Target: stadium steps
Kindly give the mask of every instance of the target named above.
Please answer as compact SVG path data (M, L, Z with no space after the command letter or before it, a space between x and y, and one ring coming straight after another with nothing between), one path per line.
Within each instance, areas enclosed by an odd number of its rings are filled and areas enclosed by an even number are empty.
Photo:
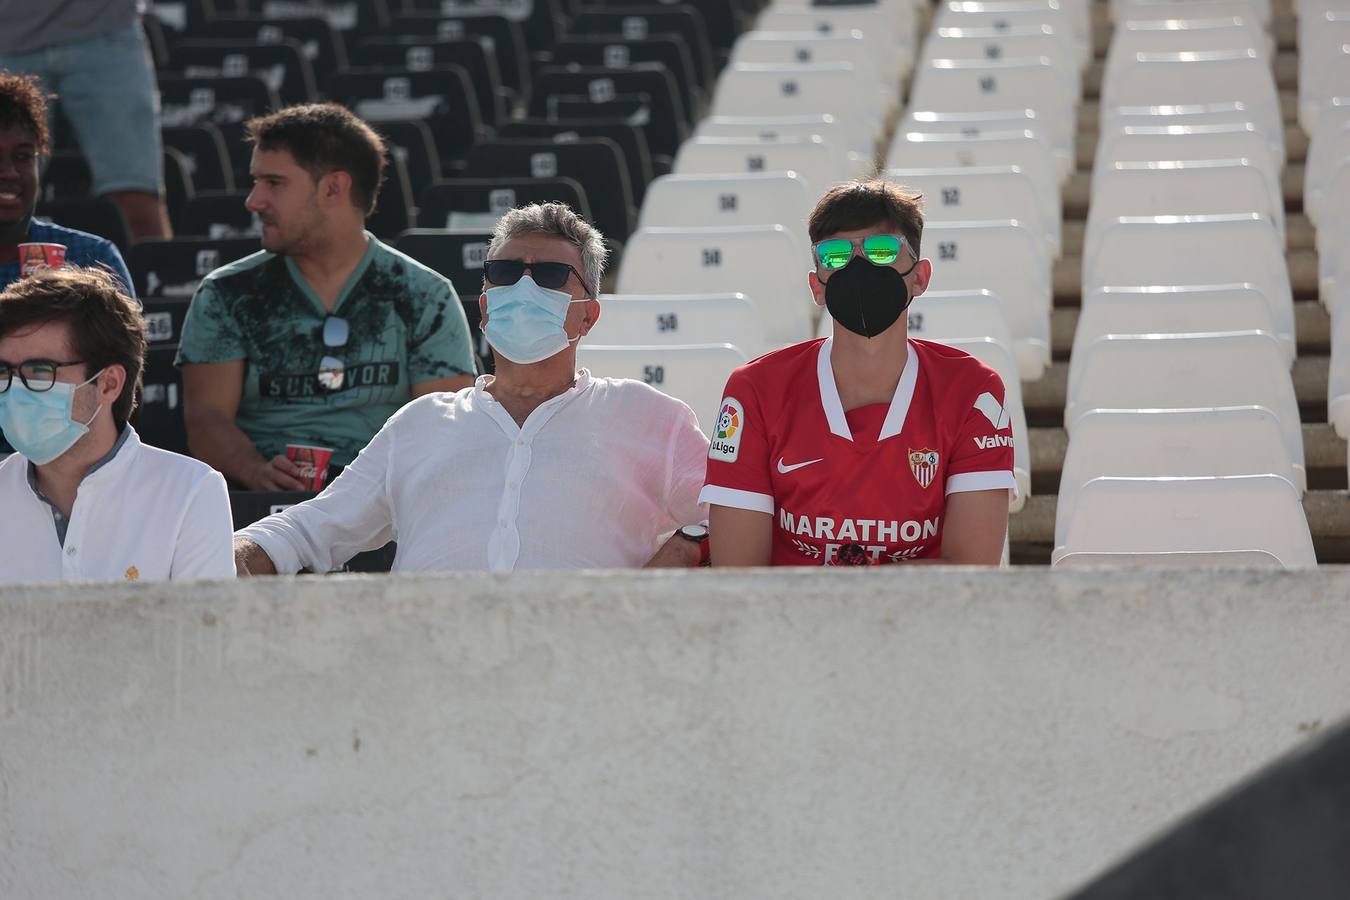
M1274 71L1283 107L1287 158L1282 180L1287 215L1286 232L1287 257L1294 296L1298 354L1292 372L1301 413L1309 489L1303 503L1321 563L1350 563L1350 495L1347 491L1347 445L1326 422L1327 379L1329 367L1330 318L1318 301L1317 266L1313 228L1302 211L1303 166L1309 141L1297 123L1297 24L1288 0L1275 0L1272 25L1277 47ZM1054 269L1054 308L1051 319L1053 361L1041 380L1022 385L1029 428L1033 495L1009 523L1013 564L1048 564L1053 543L1058 484L1068 442L1063 423L1069 356L1081 304L1081 253L1088 207L1091 172L1098 136L1098 93L1111 30L1105 2L1094 4L1096 58L1084 77L1084 98L1078 111L1077 170L1064 189L1063 256Z

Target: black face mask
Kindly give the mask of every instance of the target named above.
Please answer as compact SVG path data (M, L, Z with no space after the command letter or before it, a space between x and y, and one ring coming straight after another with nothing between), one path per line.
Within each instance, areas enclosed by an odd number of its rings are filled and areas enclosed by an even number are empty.
M917 265L917 261L902 274L889 265L876 265L861 256L855 256L847 265L833 274L825 284L826 307L836 322L854 333L870 338L881 334L893 325L909 306L912 299L904 279Z

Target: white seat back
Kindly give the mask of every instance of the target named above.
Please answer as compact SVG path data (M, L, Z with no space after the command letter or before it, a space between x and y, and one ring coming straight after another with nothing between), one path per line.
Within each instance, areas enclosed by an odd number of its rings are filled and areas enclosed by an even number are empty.
M1085 67L1092 57L1092 36L1086 3L1074 2L1062 5L1056 0L989 0L985 2L971 2L967 0L950 0L937 8L933 23L937 27L1012 29L1048 25L1073 36L1079 65Z
M1118 162L1094 173L1090 208L1086 228L1087 233L1093 235L1108 222L1118 218L1169 215L1208 215L1258 213L1274 223L1280 245L1284 244L1284 206L1282 194L1277 204L1272 193L1279 189L1273 178L1245 159L1212 159L1208 160L1163 160L1143 162Z
M1209 19L1134 20L1117 24L1107 55L1104 72L1119 64L1118 58L1132 59L1135 53L1165 53L1227 51L1251 48L1259 51L1268 59L1273 58L1274 40L1253 16L1230 16Z
M889 111L876 102L874 76L861 72L852 62L811 65L769 65L740 63L726 66L719 77L709 113L715 116L792 115L834 114L850 129L851 143L876 138L884 117Z
M1069 79L1074 93L1081 93L1080 57L1075 38L1070 34L1046 24L1006 28L976 28L939 27L930 34L923 47L920 57L920 65L936 58L993 60L1044 56L1063 63L1065 77Z
M848 169L841 169L839 159L834 149L819 138L789 138L774 142L767 142L752 138L700 138L684 140L677 153L672 170L677 175L743 174L794 172L805 180L813 194L821 194L832 185L849 177Z
M870 55L877 71L884 77L890 76L897 83L913 64L915 42L914 27L896 19L879 18L874 9L839 7L800 7L772 4L762 12L756 22L756 30L767 32L812 32L824 35L861 31L868 43Z
M860 78L880 88L878 95L893 103L897 100L898 85L888 77L883 78L870 54L867 39L862 31L858 29L824 35L817 32L769 32L756 30L742 33L731 50L730 65L753 64L784 66L798 66L841 63L851 63L857 70Z
M778 224L792 232L801 246L808 244L806 221L815 198L805 180L794 173L766 173L739 175L669 175L658 178L649 185L639 217L638 228L671 227L764 225Z
M1323 105L1326 110L1310 140L1305 167L1304 196L1304 210L1315 226L1321 223L1323 199L1330 180L1339 164L1350 157L1350 98L1343 98L1345 103L1333 106Z
M1083 298L1069 362L1071 376L1080 365L1087 345L1108 334L1133 334L1156 333L1171 334L1213 332L1229 330L1253 330L1277 333L1268 300L1259 289L1249 284L1220 285L1104 287ZM1293 339L1281 337L1280 344L1290 365L1296 351Z
M962 167L1016 166L1031 178L1037 192L1050 198L1044 202L1053 204L1055 218L1060 216L1060 177L1042 142L1029 130L1003 132L986 132L976 136L948 133L897 132L887 154L886 169L936 169Z
M990 290L931 290L913 300L907 312L907 331L910 337L945 343L952 339L991 338L1012 354L1014 344L1004 311L1003 301ZM828 337L833 334L834 322L827 311L820 317L816 337Z
M1056 569L1077 568L1097 569L1102 568L1189 569L1199 568L1282 569L1283 565L1278 557L1268 551L1258 550L1218 551L1163 551L1152 553L1106 552L1082 552L1066 553L1055 560L1052 567Z
M1114 22L1207 19L1234 17L1252 18L1262 29L1268 29L1271 21L1271 8L1269 0L1109 0L1109 12Z
M1014 219L1025 223L1042 236L1052 257L1058 258L1061 245L1061 228L1059 194L1056 185L1046 190L1029 175L1015 166L932 168L899 168L886 170L886 178L923 194L925 222Z
M601 317L585 338L585 342L601 345L677 345L730 343L743 350L748 357L754 358L770 349L764 334L763 319L756 305L745 294L704 295L684 294L649 295L603 295Z
M1166 160L1210 160L1236 158L1245 159L1268 176L1273 191L1271 202L1283 205L1283 195L1279 182L1281 166L1276 157L1271 154L1269 142L1252 122L1214 125L1130 126L1117 128L1100 134L1093 170L1093 194L1097 174L1118 162L1142 162Z
M1308 526L1296 488L1286 479L1276 475L1249 475L1207 478L1095 478L1081 488L1071 515L1063 549L1052 555L1052 564L1069 553L1172 553L1184 551L1263 551L1276 556L1285 567L1316 567L1316 558Z
M1055 527L1055 547L1063 547L1075 499L1082 486L1096 477L1228 476L1233 475L1276 474L1297 485L1297 476L1282 433L1280 421L1270 410L1255 406L1193 409L1095 409L1079 418L1065 454L1058 491Z
M1010 511L1019 511L1031 493L1031 465L1028 434L1023 397L1015 362L1007 349L992 338L950 338L939 342L963 351L995 370L1003 381L1005 389L1005 408L1011 417L1014 443L1014 474L1019 497L1010 503Z
M596 345L583 341L578 344L577 364L588 369L595 376L636 379L682 401L693 409L705 434L711 434L727 379L734 369L748 361L745 352L730 344L635 346Z
M1319 293L1324 298L1331 296L1337 289L1338 276L1342 274L1350 262L1350 159L1346 159L1335 169L1323 192L1323 215L1316 231L1316 244L1319 266Z
M1243 127L1250 126L1265 138L1270 156L1275 160L1277 169L1285 165L1285 151L1282 128L1271 133L1263 122L1263 118L1256 115L1253 104L1235 100L1207 103L1171 105L1162 102L1114 108L1101 107L1100 128L1101 135L1110 135L1128 128L1168 128L1204 126ZM1228 152L1222 152L1218 158L1226 157Z
M1279 334L1292 339L1294 332L1292 292L1282 244L1269 220L1256 214L1211 216L1123 218L1102 226L1083 250L1082 296L1087 296L1099 288L1120 285L1177 285L1251 283L1267 297Z
M1350 83L1350 7L1338 10L1327 11L1306 24L1300 23L1298 94L1299 102L1299 121L1305 132L1311 134L1316 130L1323 103L1334 96L1345 93Z
M1076 170L1077 160L1070 155L1070 144L1056 145L1056 138L1060 130L1058 126L1053 128L1033 109L982 110L977 112L945 111L918 108L911 105L896 131L897 135L912 132L959 135L970 138L978 138L988 134L1016 131L1029 133L1044 145L1050 155L1061 184Z
M1330 295L1329 309L1332 327L1329 377L1328 382L1328 421L1332 424L1337 435L1343 439L1350 437L1350 283L1337 283L1335 295Z
M1071 440L1079 417L1093 409L1171 409L1259 405L1269 409L1278 417L1301 492L1305 486L1303 442L1298 405L1286 361L1275 337L1269 333L1248 331L1169 335L1157 334L1103 336L1085 347L1079 368L1070 372L1064 421Z
M1052 300L1051 261L1043 240L1028 227L1011 220L982 222L935 222L925 226L922 250L933 266L932 288L944 290L991 290L1002 302L1005 316L1012 334L1016 369L1022 380L1039 380L1050 360L1050 312Z
M690 293L744 293L754 301L764 320L766 340L775 347L810 339L813 331L815 305L807 282L811 264L809 248L802 246L786 228L776 226L673 228L644 228L630 236L617 278L616 292L623 294L666 293L676 287Z
M867 140L858 145L852 144L854 129L847 127L837 116L827 114L796 116L707 116L697 126L692 138L726 138L753 139L764 143L816 139L826 144L834 161L832 171L858 176L869 173L873 165L874 142Z

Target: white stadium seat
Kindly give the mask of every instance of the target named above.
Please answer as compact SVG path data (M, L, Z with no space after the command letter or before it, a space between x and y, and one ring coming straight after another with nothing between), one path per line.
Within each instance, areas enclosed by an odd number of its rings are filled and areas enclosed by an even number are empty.
M1052 257L1058 258L1061 245L1061 222L1058 186L1046 188L1016 166L888 169L885 178L924 194L924 223L1012 219L1023 222L1042 236Z
M1271 133L1268 124L1262 125L1263 117L1256 114L1254 104L1238 100L1225 100L1191 104L1171 105L1162 101L1122 107L1101 107L1100 128L1101 135L1110 135L1129 128L1164 128L1206 126L1251 126L1266 139L1268 149L1278 168L1284 168L1285 152L1282 127ZM1219 157L1230 155L1226 152Z
M1209 160L1233 158L1246 159L1268 176L1272 192L1271 203L1283 206L1283 194L1280 182L1281 163L1271 153L1268 141L1252 122L1215 125L1128 126L1111 130L1100 135L1093 168L1094 194L1096 175L1118 162L1141 162L1171 160Z
M1251 17L1263 28L1269 28L1271 19L1271 8L1269 0L1109 0L1109 11L1114 22L1201 19L1210 19L1230 17Z
M776 226L763 226L638 229L629 239L616 280L616 294L669 293L674 287L689 293L743 293L752 299L764 318L766 339L776 347L807 340L813 333L815 306L808 284L811 261L809 248L801 245L786 228Z
M1101 84L1101 105L1103 130L1114 109L1153 105L1180 106L1238 102L1244 104L1251 118L1267 136L1283 141L1283 119L1273 75L1266 57L1254 50L1231 52L1139 53L1121 63L1114 78Z
M835 114L849 129L852 147L858 142L876 138L889 109L876 101L874 75L863 71L850 62L813 65L777 65L743 64L728 65L720 74L709 112L715 116L741 116Z
M993 133L1026 132L1042 143L1050 154L1061 184L1076 170L1076 161L1070 152L1070 144L1056 145L1055 138L1061 129L1058 125L1054 129L1033 109L984 110L977 112L943 111L910 107L895 133L921 132L927 134L951 134L974 138Z
M1256 49L1270 59L1274 51L1274 41L1253 16L1229 16L1206 19L1196 18L1130 21L1117 24L1106 58L1106 70L1110 70L1119 56L1129 60L1137 53L1164 53Z
M1085 67L1092 57L1092 37L1087 4L1073 0L1063 5L1057 0L990 0L986 2L971 2L960 0L950 0L937 8L934 20L935 27L982 28L1020 28L1045 24L1073 35L1079 65Z
M931 261L933 269L932 288L943 290L990 290L1002 301L1005 316L1013 336L1016 369L1022 380L1032 381L1041 378L1050 360L1050 313L1052 302L1051 262L1043 240L1029 228L1014 221L936 222L925 226L922 248L923 255Z
M753 301L742 293L705 295L683 294L646 295L602 295L601 317L584 341L601 345L732 344L744 351L748 357L755 358L770 349L764 334L763 318Z
M1319 265L1319 293L1324 299L1335 292L1338 276L1343 274L1350 257L1350 159L1346 159L1335 169L1324 190L1322 198L1323 214L1316 231L1316 243Z
M1133 334L1152 333L1173 334L1241 330L1276 331L1269 301L1256 286L1248 284L1215 285L1104 287L1083 298L1070 357L1071 370L1089 343L1108 334ZM1293 362L1295 345L1291 337L1280 342L1289 363Z
M794 172L806 181L813 194L823 194L831 185L850 178L850 173L833 148L819 138L788 138L774 142L767 142L754 138L700 138L685 140L680 146L671 172L678 175L747 174L770 172Z
M831 173L846 173L853 177L868 174L873 168L874 141L869 140L856 147L851 144L852 132L838 117L830 114L797 116L707 116L697 126L692 138L728 138L751 139L766 143L817 139L828 146L833 163Z
M1075 499L1081 487L1096 477L1181 477L1277 474L1297 485L1297 476L1277 418L1270 410L1255 406L1193 409L1094 409L1079 418L1065 453L1058 490L1055 526L1055 547L1063 547Z
M1337 294L1329 298L1328 309L1331 316L1332 333L1328 385L1328 420L1333 426L1338 436L1344 439L1350 436L1350 283L1342 283L1337 286ZM1346 276L1350 280L1350 271Z
M1042 142L1029 130L1003 132L985 132L976 136L946 133L897 132L887 154L886 168L924 169L931 168L1017 166L1032 179L1036 190L1053 198L1053 208L1056 216L1060 215L1060 177Z
M1342 105L1328 106L1310 140L1305 166L1304 197L1304 210L1314 226L1320 223L1322 214L1322 200L1328 184L1340 163L1350 158L1350 98L1345 98Z
M913 64L915 40L914 26L899 17L878 19L874 9L835 6L827 7L794 6L777 3L766 8L755 22L756 29L768 32L813 32L825 35L861 31L869 43L871 58L882 77L892 77L897 84Z
M801 246L808 245L806 221L816 198L805 180L793 173L765 173L736 175L668 175L657 178L649 185L639 217L638 228L669 227L763 225L779 224L794 233Z
M933 59L978 59L991 60L1036 57L1044 57L1063 62L1063 71L1069 91L1077 96L1081 94L1080 56L1073 36L1047 24L1004 29L994 28L936 28L924 45L920 60L921 65Z
M627 378L642 381L663 392L684 402L693 409L705 434L711 434L727 379L734 369L748 361L745 351L730 344L631 346L595 345L583 340L578 344L577 364L599 377Z
M1256 214L1208 216L1167 216L1119 219L1103 226L1083 250L1082 297L1102 287L1141 285L1186 285L1236 283L1251 283L1267 297L1281 340L1294 340L1292 291L1283 248L1270 221Z
M1325 11L1315 18L1300 22L1299 37L1299 76L1298 81L1299 121L1305 132L1311 134L1315 131L1325 101L1339 94L1344 94L1350 85L1350 6L1342 9Z
M1014 474L1019 496L1010 506L1010 510L1015 512L1020 510L1031 493L1031 466L1028 434L1021 385L1017 375L1016 364L1006 348L992 338L951 338L939 342L969 354L996 371L1003 381L1005 388L1005 407L1011 416L1014 441Z
M1274 223L1280 245L1284 244L1284 205L1282 196L1275 203L1272 194L1279 187L1270 175L1245 159L1209 159L1141 162L1117 162L1093 174L1091 199L1086 231L1092 235L1106 223L1117 218L1169 215L1213 215L1257 212Z
M1208 568L1253 569L1283 569L1283 564L1275 554L1263 550L1219 550L1215 551L1163 551L1148 553L1114 552L1081 552L1065 553L1054 562L1052 567L1057 569L1076 568L1113 568L1180 569Z
M1302 432L1298 404L1284 354L1273 334L1247 331L1188 334L1107 335L1094 341L1082 350L1082 360L1074 360L1069 373L1064 421L1071 440L1079 417L1094 409L1170 409L1259 405L1272 411L1280 421L1301 493L1306 486Z
M913 300L907 314L907 329L910 337L944 343L956 339L993 339L1012 354L1014 343L1004 312L1003 302L990 290L949 291L931 290ZM820 317L816 337L830 337L833 333L834 323L827 311Z
M856 67L860 78L877 86L879 100L894 104L898 99L898 83L888 75L883 77L870 55L867 40L860 29L823 35L816 32L768 32L756 30L743 33L737 40L731 51L730 64L762 64L782 66L818 65L828 63L850 63Z
M1052 554L1052 565L1057 565L1070 554L1134 553L1161 554L1192 552L1258 551L1274 555L1285 568L1316 567L1316 558L1308 525L1295 486L1279 475L1245 475L1203 478L1096 478L1080 488L1069 523L1064 546ZM1197 564L1214 563L1213 556L1196 559Z

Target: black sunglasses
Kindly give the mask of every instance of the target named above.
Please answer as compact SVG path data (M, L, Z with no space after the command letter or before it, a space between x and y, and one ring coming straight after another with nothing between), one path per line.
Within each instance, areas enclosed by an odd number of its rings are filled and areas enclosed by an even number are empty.
M569 275L576 275L578 281L589 296L593 296L593 292L579 271L569 264L549 261L528 263L521 260L503 259L493 259L484 261L484 276L487 282L499 286L516 284L528 269L537 285L549 289L561 289L567 282Z

